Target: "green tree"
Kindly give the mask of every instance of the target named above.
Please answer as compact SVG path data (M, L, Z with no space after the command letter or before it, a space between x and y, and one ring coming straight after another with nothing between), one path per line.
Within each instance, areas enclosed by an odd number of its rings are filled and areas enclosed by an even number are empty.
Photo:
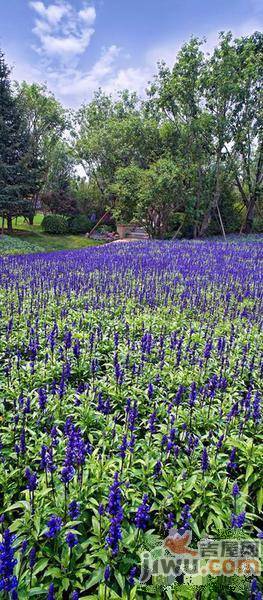
M257 32L250 36L241 38L234 41L237 67L237 76L235 96L230 122L232 146L227 151L229 161L236 185L245 208L245 217L241 230L248 233L252 230L255 211L260 211L263 203L263 118L263 34Z
M95 180L91 178L88 181L84 178L79 177L75 177L71 179L70 186L72 195L75 199L77 206L78 212L85 215L91 216L95 214L94 218L102 216L106 209L106 205L102 201L101 195Z
M71 181L75 174L75 165L73 152L68 142L62 139L58 139L51 149L49 149L49 163L45 178L42 187L42 195L48 192L57 192L69 190Z
M115 206L113 213L117 221L125 223L129 223L135 216L140 192L141 180L144 173L141 168L133 164L126 167L120 167L115 174L115 180L110 189L115 199Z
M12 217L21 214L29 209L29 204L26 198L28 192L28 188L30 175L27 171L26 166L26 159L29 140L28 133L24 119L19 109L19 104L12 90L10 79L10 70L5 60L3 52L0 51L0 211L2 215L3 229L5 217L7 219L8 229L8 233L12 232Z
M115 196L112 192L112 184L114 184L116 171L121 167L125 168L132 164L145 169L160 153L160 141L157 121L146 116L136 96L127 92L122 93L117 101L99 91L89 105L83 107L77 115L78 131L75 146L76 153L84 168L88 178L96 182L101 195L101 199L104 204L114 206Z
M207 63L203 80L204 94L207 109L211 115L212 121L213 142L215 161L215 189L201 225L201 234L205 233L211 220L212 212L219 204L221 195L221 183L224 176L223 171L226 164L232 174L233 182L237 187L245 207L245 220L243 225L244 231L249 232L252 228L255 206L260 200L262 189L263 146L262 139L262 76L263 72L262 61L263 35L255 34L246 38L233 40L232 35L229 31L220 35L219 43Z
M184 184L182 178L182 172L172 159L167 157L160 159L151 165L149 169L145 170L141 170L140 179L139 199L136 213L139 219L144 222L150 236L156 238L160 238L164 236L171 227L174 215L182 210L181 191Z
M148 111L156 117L160 124L160 133L165 150L173 159L177 168L180 185L181 202L183 202L182 210L186 215L188 224L191 228L191 235L195 236L199 235L199 228L208 198L207 190L211 188L211 165L212 133L211 118L204 105L202 83L205 66L205 59L201 47L202 42L193 37L188 43L184 44L179 53L173 69L169 69L165 63L159 63L159 71L148 91Z
M23 82L17 89L18 97L22 113L26 122L29 136L29 140L27 156L27 167L33 171L33 176L31 179L31 191L34 207L36 207L39 201L40 194L43 190L50 191L51 181L57 192L62 171L68 169L70 152L68 146L63 139L63 135L69 122L65 110L52 94L48 91L46 86L34 83L30 84Z

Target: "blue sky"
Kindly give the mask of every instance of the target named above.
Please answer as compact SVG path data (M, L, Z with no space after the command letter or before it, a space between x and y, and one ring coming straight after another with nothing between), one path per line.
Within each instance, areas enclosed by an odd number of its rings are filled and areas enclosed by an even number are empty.
M263 0L86 0L5 0L1 8L0 35L0 45L6 53L8 61L14 66L13 73L14 79L45 82L64 104L75 107L92 97L93 92L100 86L107 91L113 93L118 89L128 88L142 94L146 84L155 71L157 59L164 59L169 65L173 63L177 52L183 42L193 35L207 38L206 50L211 50L215 44L218 31L231 29L235 35L244 35L263 28Z

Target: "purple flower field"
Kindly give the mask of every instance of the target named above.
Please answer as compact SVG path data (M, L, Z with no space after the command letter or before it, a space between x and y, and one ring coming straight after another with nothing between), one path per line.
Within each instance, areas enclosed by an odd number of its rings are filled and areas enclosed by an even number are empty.
M100 599L195 598L196 590L189 582L176 580L170 595L149 586L147 590L139 583L141 551L162 543L172 526L182 532L192 530L194 546L203 537L261 540L263 536L262 401L263 243L186 242L143 242L92 247L79 251L4 257L0 259L0 500L0 590L3 598ZM230 578L212 578L206 577L198 598L260 598L260 581L239 576L237 596Z

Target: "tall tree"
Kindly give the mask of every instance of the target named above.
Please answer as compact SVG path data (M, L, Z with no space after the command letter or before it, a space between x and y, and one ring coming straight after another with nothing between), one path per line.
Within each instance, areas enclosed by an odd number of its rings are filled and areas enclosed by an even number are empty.
M60 174L66 163L68 164L69 153L63 140L63 135L66 129L68 122L66 111L56 99L53 94L49 92L46 86L35 83L31 84L24 82L16 88L21 109L23 114L28 128L29 140L27 156L27 168L32 170L34 175L31 179L31 191L34 206L36 207L42 190L47 188L51 178L54 182L54 172L59 167Z
M204 95L207 108L212 118L213 143L215 160L215 189L201 225L201 233L205 233L210 222L213 209L220 203L222 175L226 163L233 178L233 182L237 187L245 208L245 218L243 226L244 231L250 232L253 224L253 216L256 204L262 199L263 153L262 118L263 48L263 35L256 33L248 37L233 40L232 33L221 33L219 43L206 65L203 81Z
M200 223L203 214L206 209L208 184L206 179L211 180L211 119L203 104L202 80L205 64L204 54L201 50L202 42L196 38L192 38L188 43L184 44L179 52L172 70L163 62L159 63L159 71L148 91L148 110L158 118L161 126L161 132L166 150L172 157L180 174L180 181L184 184L180 188L181 199L184 203L183 209L187 215L188 227L191 221L192 235L197 236L199 232Z
M8 232L12 232L12 217L16 216L28 210L29 204L26 198L28 191L28 179L29 175L26 169L26 160L29 138L25 122L21 113L17 99L14 95L11 85L10 78L10 70L5 60L4 54L0 50L0 209L3 224L6 217L8 225Z
M253 35L235 40L234 45L236 54L237 72L237 80L233 108L230 121L232 146L228 151L229 162L235 179L235 183L239 191L245 207L245 217L241 230L247 233L252 231L255 209L260 210L263 204L263 33L255 32Z
M182 194L183 180L182 171L171 158L161 158L150 166L150 168L141 172L139 179L139 188L137 209L135 214L145 223L150 236L156 238L161 238L167 233L176 213L182 211Z
M115 172L122 167L127 167L132 164L145 168L159 155L161 143L159 135L158 125L155 119L146 117L136 96L127 92L122 93L116 101L111 97L99 91L89 105L82 107L77 116L78 127L75 147L77 155L83 166L88 177L96 181L101 194L101 199L104 204L114 202L115 198L111 187L115 180Z

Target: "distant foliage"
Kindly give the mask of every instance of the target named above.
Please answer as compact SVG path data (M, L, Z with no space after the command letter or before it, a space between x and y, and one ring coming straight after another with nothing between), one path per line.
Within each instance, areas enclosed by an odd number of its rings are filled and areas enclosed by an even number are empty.
M42 193L41 196L41 201L44 207L53 214L68 215L74 215L78 212L77 207L76 201L70 190L66 188L66 189L55 190Z
M51 214L53 215L46 215L43 220L41 224L42 227L45 232L45 233L56 234L64 234L68 233L68 224L67 220L65 216L61 215Z
M68 221L68 224L69 232L73 234L84 234L90 231L94 225L90 219L85 215L78 215Z

